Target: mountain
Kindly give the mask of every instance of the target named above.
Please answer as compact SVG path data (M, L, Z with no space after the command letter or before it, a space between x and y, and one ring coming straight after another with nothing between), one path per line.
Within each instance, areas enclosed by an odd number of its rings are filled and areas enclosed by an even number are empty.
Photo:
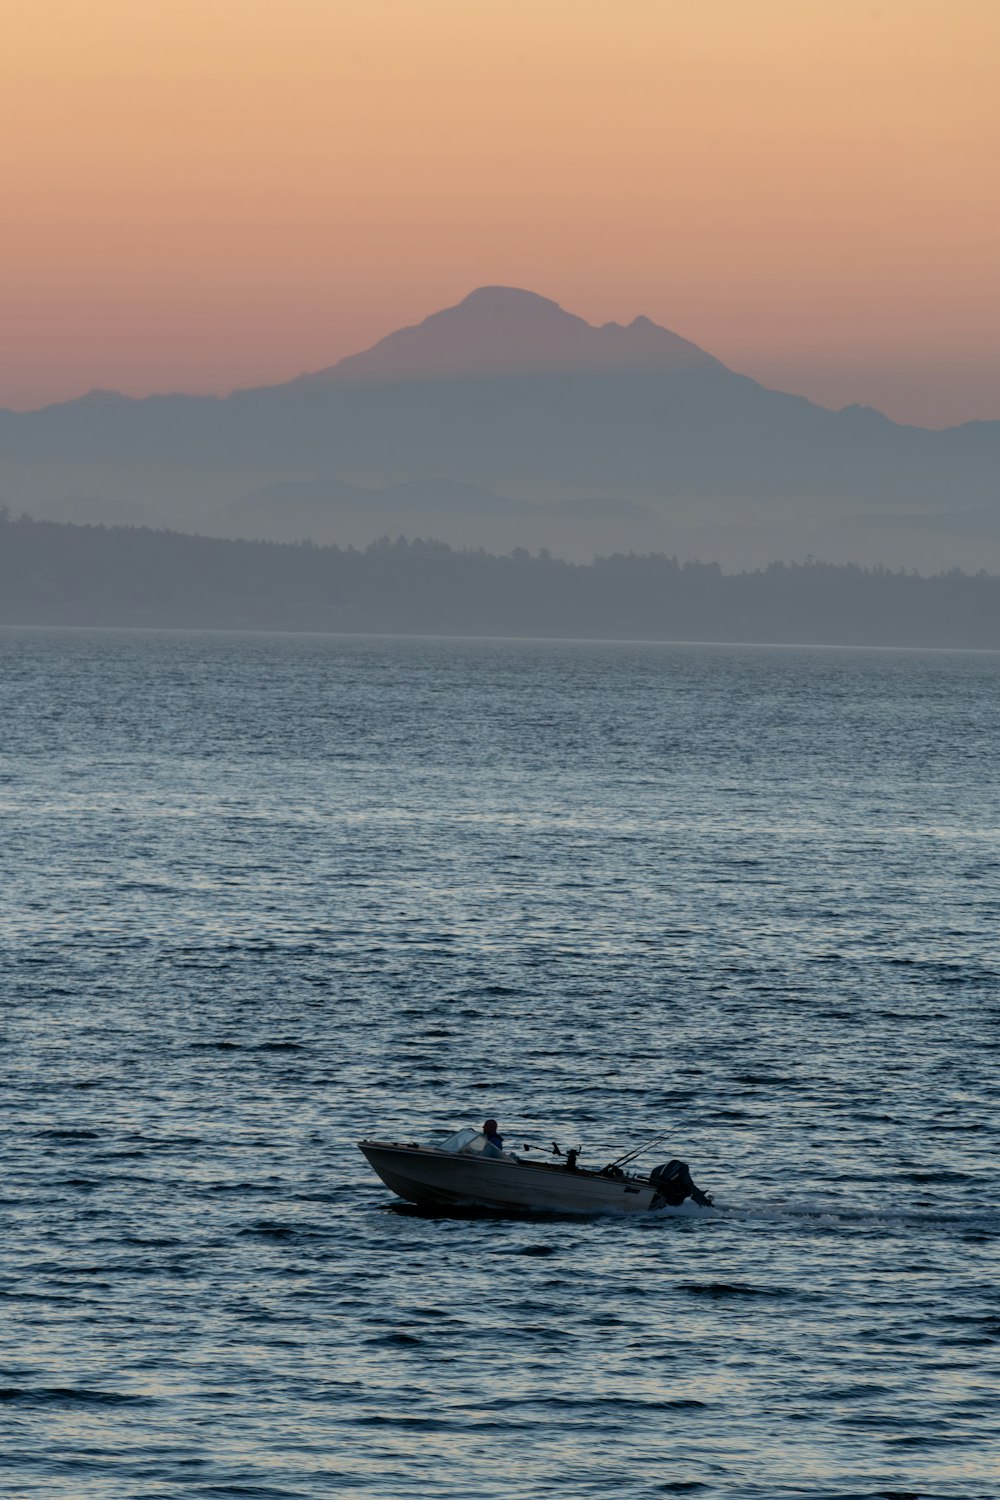
M596 328L531 292L490 286L326 370L281 385L234 392L226 398L162 395L138 401L104 391L32 413L0 412L0 501L12 510L69 519L75 497L87 495L87 518L122 519L125 506L159 524L223 534L365 542L391 529L467 545L547 547L569 558L630 547L709 556L736 567L813 553L831 559L921 567L1000 566L1000 423L977 423L940 432L898 425L866 407L835 412L760 385L648 319Z
M615 546L626 529L635 547L660 548L667 539L663 518L636 503L596 497L542 504L519 501L476 486L448 480L416 480L381 488L362 487L336 479L324 481L291 481L265 486L221 508L207 525L213 535L282 541L292 536L320 543L362 546L377 536L448 537L453 545L508 551L530 541L533 547L543 547L558 553L580 551L592 555Z
M722 366L697 346L640 316L626 327L614 322L596 328L563 310L556 302L522 289L490 286L477 289L456 306L433 314L418 325L398 330L362 353L349 356L330 368L299 378L302 383L358 382L449 379L458 376L510 375L591 370L691 370Z

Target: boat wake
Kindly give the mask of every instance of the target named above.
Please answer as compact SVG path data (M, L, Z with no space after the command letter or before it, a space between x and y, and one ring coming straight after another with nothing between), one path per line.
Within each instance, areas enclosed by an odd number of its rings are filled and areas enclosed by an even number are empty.
M860 1229L884 1230L896 1225L901 1229L940 1227L991 1236L1000 1233L1000 1204L981 1204L973 1206L930 1205L917 1207L885 1202L875 1206L856 1204L836 1204L829 1201L780 1199L715 1199L714 1208L717 1216L727 1220L779 1224L806 1224L818 1227L840 1228L854 1226Z

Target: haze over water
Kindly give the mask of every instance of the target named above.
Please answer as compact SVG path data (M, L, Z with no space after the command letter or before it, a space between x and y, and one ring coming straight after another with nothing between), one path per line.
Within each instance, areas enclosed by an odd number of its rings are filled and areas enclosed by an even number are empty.
M693 1495L705 1500L898 1496L983 1500L1000 1494L997 1278L997 926L1000 915L1000 655L980 654L165 634L0 632L0 807L3 813L4 1233L0 1244L1 1490L20 1497L380 1496L380 1500ZM643 1137L670 1132L645 1165L680 1154L721 1208L715 1218L499 1219L399 1212L354 1147L363 1134L427 1139L496 1113L511 1145L557 1139L597 1167Z

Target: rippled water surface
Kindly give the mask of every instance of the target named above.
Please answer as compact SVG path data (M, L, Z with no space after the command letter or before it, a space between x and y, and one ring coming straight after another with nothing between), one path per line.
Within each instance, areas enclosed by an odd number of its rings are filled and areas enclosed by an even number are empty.
M10 631L0 636L3 1080L0 1269L0 1493L14 1497L377 1496L378 1500L627 1497L995 1497L1000 1495L998 1088L1000 993L1000 656L981 655ZM645 1164L680 1154L721 1207L717 1216L580 1220L437 1216L398 1208L354 1147L363 1134L429 1138L496 1113L511 1145L555 1137L594 1166L661 1129L670 1135Z

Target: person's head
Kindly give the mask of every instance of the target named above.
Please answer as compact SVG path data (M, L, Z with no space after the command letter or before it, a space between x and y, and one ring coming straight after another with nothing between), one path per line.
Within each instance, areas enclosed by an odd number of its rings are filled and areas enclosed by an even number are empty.
M497 1132L498 1128L498 1123L496 1119L490 1118L484 1122L483 1129L483 1134L488 1136Z

